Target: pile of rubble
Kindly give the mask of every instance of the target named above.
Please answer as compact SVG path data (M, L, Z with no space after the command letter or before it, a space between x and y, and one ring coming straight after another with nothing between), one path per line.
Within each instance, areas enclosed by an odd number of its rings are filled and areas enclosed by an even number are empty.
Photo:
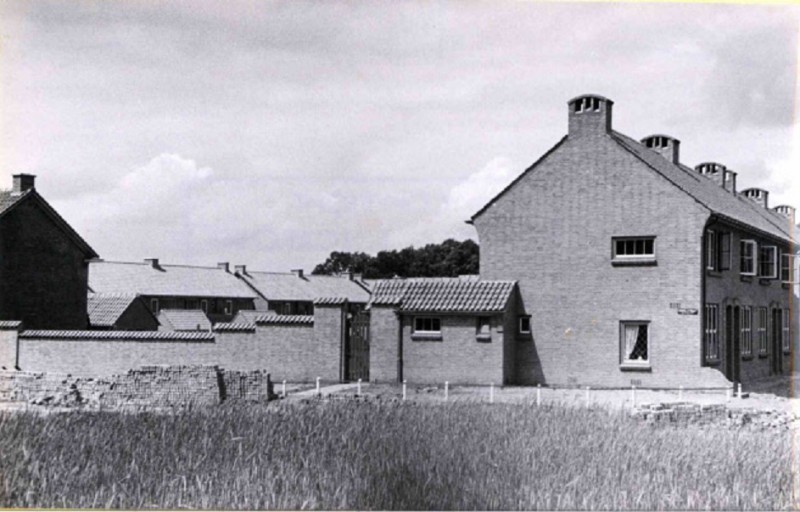
M728 407L724 404L699 404L687 402L667 402L652 404L643 404L635 408L632 414L633 417L649 424L657 425L694 426L706 426L740 428L744 427L758 430L781 429L786 429L800 426L800 414L774 410L764 410Z

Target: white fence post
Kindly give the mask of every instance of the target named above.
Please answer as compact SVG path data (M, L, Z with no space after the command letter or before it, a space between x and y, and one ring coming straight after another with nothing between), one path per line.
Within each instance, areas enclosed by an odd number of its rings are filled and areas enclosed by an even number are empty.
M679 386L679 400L683 400L683 385Z
M286 382L285 378L282 382L282 397L285 398L286 398L287 394L286 393Z
M742 397L742 384L740 383L738 383L738 398L741 399Z
M631 397L632 405L635 409L636 405L636 387L637 386L633 385L631 387Z
M316 377L316 394L319 395L320 395L320 377Z
M731 396L732 390L731 388L726 388L726 401L730 402L729 401L731 400Z
M537 384L537 388L536 399L537 406L540 406L541 404L541 384Z
M362 391L361 390L362 379L360 377L357 382L357 395L360 396Z
M444 386L444 399L447 400L448 400L449 392L449 382L447 381L445 381Z
M402 400L405 401L407 397L407 381L405 380L403 380L402 387Z
M493 403L494 401L494 387L493 383L490 383L490 403Z

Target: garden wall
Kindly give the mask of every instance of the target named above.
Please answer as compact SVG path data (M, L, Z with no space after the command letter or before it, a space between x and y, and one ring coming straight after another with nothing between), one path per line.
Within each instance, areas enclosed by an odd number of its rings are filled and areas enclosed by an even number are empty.
M0 367L10 370L16 366L22 371L73 375L85 377L101 377L124 373L133 368L151 365L216 365L229 370L270 370L274 379L293 381L312 380L318 377L326 381L340 381L341 349L345 303L317 304L314 316L266 314L254 324L217 324L212 332L100 331L47 331L39 330L18 332L18 328L0 329Z

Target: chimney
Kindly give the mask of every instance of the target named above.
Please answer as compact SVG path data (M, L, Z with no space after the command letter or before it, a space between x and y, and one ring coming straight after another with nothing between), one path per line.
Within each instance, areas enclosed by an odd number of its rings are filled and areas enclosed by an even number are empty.
M351 279L357 281L362 281L363 279L363 273L352 273Z
M789 205L780 205L773 208L774 211L782 215L791 220L792 224L794 224L795 214L796 211L794 207Z
M303 269L292 269L291 272L301 279L304 278L304 274Z
M742 195L760 205L765 208L769 208L768 203L768 196L769 192L763 189L757 188L749 188L741 192Z
M148 258L144 259L144 262L149 264L152 268L160 270L161 268L159 264L159 259L157 258Z
M713 162L706 162L696 166L695 169L698 173L710 179L718 185L724 187L724 179L726 168L724 165Z
M573 138L604 135L611 131L612 101L599 95L583 95L572 99L568 103L568 136Z
M17 174L13 176L13 182L12 195L21 195L22 193L35 188L35 180L36 176L28 174Z
M234 268L236 273L240 274L241 275L246 275L246 265L235 265Z
M647 147L655 151L674 164L679 164L679 154L680 142L679 140L669 136L656 134L646 137L640 142Z
M224 272L229 272L230 270L229 262L218 262L217 264L217 268L226 271Z
M722 185L725 190L735 195L737 193L736 189L736 185L737 173L728 169L725 169L723 175L723 181Z

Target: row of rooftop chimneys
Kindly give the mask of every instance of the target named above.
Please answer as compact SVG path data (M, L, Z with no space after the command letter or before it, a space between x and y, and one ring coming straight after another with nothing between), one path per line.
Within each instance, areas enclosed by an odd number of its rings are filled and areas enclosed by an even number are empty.
M568 121L568 136L575 138L595 135L599 133L603 134L611 132L611 125L613 101L598 95L584 95L572 99L568 103L569 116ZM710 179L732 194L737 195L736 183L737 173L716 162L706 162L698 165L694 168L698 173ZM656 152L674 164L679 165L680 141L670 136L658 134L643 138L640 142L645 146ZM764 189L754 187L743 190L738 193L769 210L768 191ZM788 205L780 205L771 209L790 219L794 219L795 208Z
M145 258L144 262L153 268L161 271L160 263L158 258ZM346 272L341 275L351 280L360 280L363 278L363 274L350 272ZM230 266L230 262L217 262L217 268L229 273L231 272ZM233 265L234 272L243 275L247 275L246 265ZM299 278L304 279L304 269L292 269L290 272Z

